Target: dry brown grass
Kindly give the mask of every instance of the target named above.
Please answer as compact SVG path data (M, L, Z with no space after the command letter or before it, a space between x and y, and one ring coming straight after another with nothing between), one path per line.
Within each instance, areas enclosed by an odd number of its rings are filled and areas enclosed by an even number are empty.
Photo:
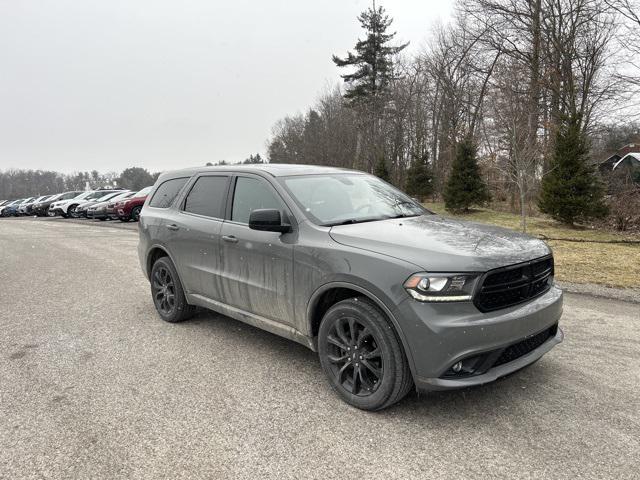
M622 240L640 240L640 236L605 231L587 228L571 228L544 217L528 218L528 233L532 235L563 239L587 240L589 243L583 243L549 239L548 243L554 251L556 267L556 276L558 280L576 283L590 283L623 288L640 287L640 245L601 243L590 243ZM444 210L444 205L440 203L428 203L424 205L431 210L442 215L496 225L520 231L520 216L488 209L478 209L462 215L452 215Z

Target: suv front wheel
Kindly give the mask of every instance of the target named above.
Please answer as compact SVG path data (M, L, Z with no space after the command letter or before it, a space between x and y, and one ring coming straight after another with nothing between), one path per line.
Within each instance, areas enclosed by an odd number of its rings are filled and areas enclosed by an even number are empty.
M321 365L332 387L347 403L364 410L381 410L399 401L409 392L413 383L408 363L398 336L386 317L375 304L365 297L357 297L338 302L327 311L321 323L318 336L318 348Z

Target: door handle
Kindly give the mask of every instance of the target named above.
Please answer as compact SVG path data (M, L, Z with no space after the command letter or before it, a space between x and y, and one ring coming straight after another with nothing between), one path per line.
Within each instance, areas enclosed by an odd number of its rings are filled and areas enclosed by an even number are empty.
M175 231L179 230L179 229L178 225L174 224L170 224L166 227L170 230Z
M231 235L226 235L222 236L222 238L224 241L232 243L237 243L238 241L238 240L235 236Z

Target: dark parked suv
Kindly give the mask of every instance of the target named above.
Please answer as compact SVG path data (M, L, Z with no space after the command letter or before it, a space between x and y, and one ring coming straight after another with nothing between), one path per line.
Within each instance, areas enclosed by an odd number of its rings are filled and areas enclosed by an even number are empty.
M500 228L448 219L432 214L403 193L375 177L360 172L324 167L267 164L255 166L204 167L162 174L147 199L141 214L139 252L141 265L150 282L153 301L161 318L172 323L189 318L196 306L208 308L300 343L319 353L320 362L332 388L348 403L362 409L377 410L398 402L414 385L422 391L465 387L489 382L533 363L564 338L558 324L562 311L562 292L553 283L554 266L552 254L544 242L522 234Z

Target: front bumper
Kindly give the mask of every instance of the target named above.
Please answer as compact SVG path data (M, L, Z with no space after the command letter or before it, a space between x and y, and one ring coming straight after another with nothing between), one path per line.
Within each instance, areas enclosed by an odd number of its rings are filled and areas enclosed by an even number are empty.
M418 389L423 391L462 388L487 383L516 371L536 361L563 340L563 332L557 325L562 313L562 291L554 286L544 294L524 304L483 314L471 302L451 303L421 303L409 298L399 304L394 314L401 326L412 361L414 380ZM504 350L532 338L542 332L549 332L549 336L531 350L508 361L497 361ZM451 367L462 360L464 366L467 361L472 365L471 372L463 371L458 375L452 374Z
M563 341L564 337L563 331L558 327L555 335L550 338L537 348L522 356L508 363L493 367L486 371L485 373L458 378L427 378L417 377L416 382L417 388L422 391L429 391L455 389L476 386L492 382L500 378L511 374L537 361L555 346ZM498 349L495 353L499 354L504 349Z

